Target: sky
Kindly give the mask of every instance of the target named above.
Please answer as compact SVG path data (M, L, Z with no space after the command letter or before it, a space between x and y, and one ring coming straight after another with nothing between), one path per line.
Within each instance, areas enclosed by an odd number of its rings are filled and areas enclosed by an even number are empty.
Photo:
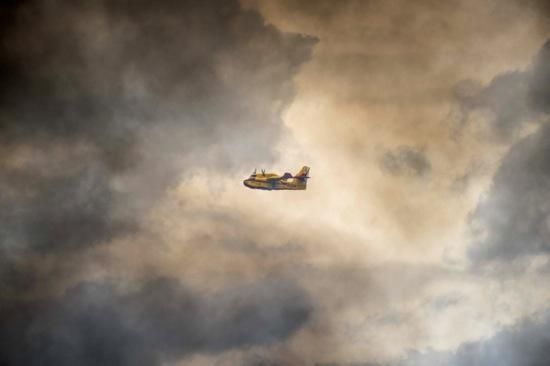
M376 0L126 0L77 2L66 0L7 0L0 7L0 365L274 366L278 365L359 366L543 366L550 360L550 77L550 6L543 0L386 1ZM304 164L312 168L306 191L264 191L247 189L241 182L256 169L295 174Z

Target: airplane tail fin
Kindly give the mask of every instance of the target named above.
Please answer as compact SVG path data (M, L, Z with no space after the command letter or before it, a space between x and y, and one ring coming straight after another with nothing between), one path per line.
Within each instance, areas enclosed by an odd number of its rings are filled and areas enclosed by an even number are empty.
M310 178L309 175L310 168L306 166L303 166L300 170L294 177L295 178L306 183L308 178Z

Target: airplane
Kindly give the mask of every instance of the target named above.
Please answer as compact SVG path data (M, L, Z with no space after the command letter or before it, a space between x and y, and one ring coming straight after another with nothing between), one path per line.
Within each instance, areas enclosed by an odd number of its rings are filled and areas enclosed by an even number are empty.
M243 183L246 187L253 189L270 190L305 190L307 186L307 179L309 179L309 172L310 168L304 165L299 172L294 176L290 173L286 173L282 176L272 173L267 173L262 169L260 174L256 174L256 168L249 178L244 180Z

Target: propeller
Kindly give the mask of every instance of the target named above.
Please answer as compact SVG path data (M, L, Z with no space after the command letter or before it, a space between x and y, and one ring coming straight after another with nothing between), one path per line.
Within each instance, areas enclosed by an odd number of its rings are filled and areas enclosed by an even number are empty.
M255 168L252 174L252 175L256 175L257 174L257 170Z
M262 169L261 171L263 176L264 175L265 177L265 169Z

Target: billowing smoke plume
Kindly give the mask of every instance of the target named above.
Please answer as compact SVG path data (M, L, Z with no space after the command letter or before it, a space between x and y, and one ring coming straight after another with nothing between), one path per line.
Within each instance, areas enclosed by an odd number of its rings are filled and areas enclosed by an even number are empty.
M542 366L547 364L550 357L550 339L548 335L550 330L550 320L548 314L544 314L537 319L525 320L512 327L502 329L489 339L476 342L467 342L461 345L457 350L450 352L431 352L412 354L407 358L391 366L436 366L440 365L457 366L490 366L496 364L506 366Z
M237 2L165 1L154 5L148 2L96 2L84 5L66 1L44 2L37 1L3 8L1 69L2 85L0 104L1 155L2 171L3 243L45 252L80 247L105 240L132 227L141 211L180 174L201 166L234 169L237 163L267 161L274 158L270 143L282 133L280 113L292 96L292 76L309 54L311 38L281 33L274 28L266 25L257 13L241 10Z
M515 144L505 156L493 179L493 183L486 195L472 215L472 223L477 239L471 244L469 254L475 265L482 265L496 262L505 264L502 270L510 272L510 266L514 261L536 255L547 255L550 251L550 242L548 197L550 193L550 128L547 122L550 103L550 40L542 47L531 69L506 73L498 76L486 87L467 97L462 93L461 106L470 112L484 109L491 113L490 124L499 137L509 139L531 119L542 121L536 132ZM410 365L421 366L449 365L454 366L487 366L495 364L509 366L540 366L548 364L550 357L550 320L547 312L524 319L512 326L504 327L487 339L463 343L454 351L431 351L412 354L393 365L406 366Z
M546 200L550 192L550 133L547 114L550 110L550 40L543 47L537 56L532 70L499 76L486 88L479 93L478 97L480 105L490 108L495 114L495 127L501 131L509 131L520 128L529 116L542 115L543 124L537 132L514 145L505 157L493 180L492 188L473 214L473 223L479 237L472 246L470 254L475 261L481 261L498 259L511 260L527 255L546 254L550 251L550 208Z
M284 132L280 115L293 96L292 78L302 63L309 58L314 38L284 33L267 24L257 12L242 9L237 1L98 1L82 3L58 0L54 1L8 1L0 6L0 281L1 365L152 365L196 352L215 352L242 345L268 343L285 338L306 322L310 308L303 292L292 283L263 283L225 291L211 298L188 292L178 281L167 279L135 285L141 289L124 294L113 281L84 283L64 292L52 292L59 280L73 277L79 270L78 255L116 239L140 233L142 220L168 187L198 168L217 168L233 172L245 165L274 160L272 145Z
M267 280L251 285L231 287L210 297L201 296L186 288L174 279L158 278L145 283L137 290L123 292L112 283L83 283L71 289L61 298L47 301L13 303L2 309L4 315L0 320L0 365L157 365L197 352L207 353L218 352L232 348L273 343L285 338L305 323L311 310L308 300L300 289L286 281Z

